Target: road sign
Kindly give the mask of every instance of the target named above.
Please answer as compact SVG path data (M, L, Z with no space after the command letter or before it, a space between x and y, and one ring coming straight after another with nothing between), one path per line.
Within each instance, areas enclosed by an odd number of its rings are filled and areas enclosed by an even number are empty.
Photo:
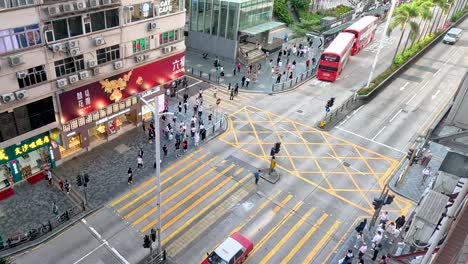
M216 101L216 104L219 105L221 101L221 99L219 97Z
M330 108L328 107L325 108L325 109L328 114L330 112Z

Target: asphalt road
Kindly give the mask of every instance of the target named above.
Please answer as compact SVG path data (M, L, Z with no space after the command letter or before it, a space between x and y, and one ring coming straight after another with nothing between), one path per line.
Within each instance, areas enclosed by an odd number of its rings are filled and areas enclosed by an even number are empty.
M380 193L384 183L398 163L406 146L447 100L447 96L453 92L467 64L466 36L457 45L448 47L440 43L375 99L358 111L337 128L329 133L318 131L313 126L322 116L325 102L330 97L337 97L337 103L352 94L366 80L375 50L372 45L353 57L337 83L329 84L313 80L292 92L274 95L242 94L233 101L228 100L227 91L217 91L221 98L220 111L230 114L228 130L218 138L204 145L195 153L181 158L162 172L163 207L162 240L169 253L180 263L199 263L205 255L235 230L254 241L255 249L249 256L248 263L325 263L345 236L362 217L369 217L373 211L371 200ZM156 225L155 182L153 178L110 202L107 206L44 245L16 257L16 263L135 263L148 252L142 246L142 236ZM282 177L275 185L262 180L257 188L253 182L253 170L269 167L269 151L274 142L281 142L281 151L277 155L277 169ZM399 196L394 203L386 208L392 217L409 211L413 205ZM388 45L381 54L383 62L391 60L393 52ZM210 88L205 97L208 104L214 105L215 99ZM379 63L379 69L385 68L385 63ZM461 27L467 28L467 21Z

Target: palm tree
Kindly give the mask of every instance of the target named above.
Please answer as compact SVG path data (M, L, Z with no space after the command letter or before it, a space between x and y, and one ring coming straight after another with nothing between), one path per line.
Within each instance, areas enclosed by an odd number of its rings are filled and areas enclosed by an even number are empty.
M431 27L430 34L433 33L433 29L436 30L437 30L438 26L439 26L440 20L443 14L447 13L450 7L449 1L451 4L452 0L432 0L434 5L434 7L436 7L440 8L442 12L441 12L438 10L437 9L437 14L434 20L434 22ZM437 15L439 15L440 12L440 15L438 19L437 20ZM434 27L435 24L435 29Z
M401 5L396 9L395 9L393 21L390 24L388 28L387 35L389 36L395 27L400 27L401 33L397 46L395 53L393 57L392 62L394 61L398 53L399 48L408 24L410 25L409 37L413 38L417 35L418 31L418 24L411 19L418 17L418 11L416 3L420 1L415 1L417 2L412 2Z
M418 42L422 35L425 24L426 26L427 21L431 19L432 17L432 1L430 0L423 0L418 2L420 2L420 3L418 7L419 18L418 31ZM411 44L411 48L415 42L416 39L413 39ZM421 24L424 20L424 24L421 30ZM406 43L405 46L406 48Z

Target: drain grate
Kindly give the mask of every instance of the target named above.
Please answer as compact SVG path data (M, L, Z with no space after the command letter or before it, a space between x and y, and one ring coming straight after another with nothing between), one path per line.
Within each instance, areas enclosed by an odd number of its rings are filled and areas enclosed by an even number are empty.
M346 162L343 162L343 166L348 167L350 167L350 164Z

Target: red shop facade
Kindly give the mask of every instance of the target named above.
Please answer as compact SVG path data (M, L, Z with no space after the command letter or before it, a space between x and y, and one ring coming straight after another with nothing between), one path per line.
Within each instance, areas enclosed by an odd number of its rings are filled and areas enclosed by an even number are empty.
M150 109L141 102L134 94L139 94L149 101L159 100L160 112L165 108L165 89L169 88L174 80L184 76L184 53L180 53L121 73L102 80L85 85L58 95L61 110L62 126L60 149L61 160L68 159L114 138L134 128L144 120L150 119L152 115Z

